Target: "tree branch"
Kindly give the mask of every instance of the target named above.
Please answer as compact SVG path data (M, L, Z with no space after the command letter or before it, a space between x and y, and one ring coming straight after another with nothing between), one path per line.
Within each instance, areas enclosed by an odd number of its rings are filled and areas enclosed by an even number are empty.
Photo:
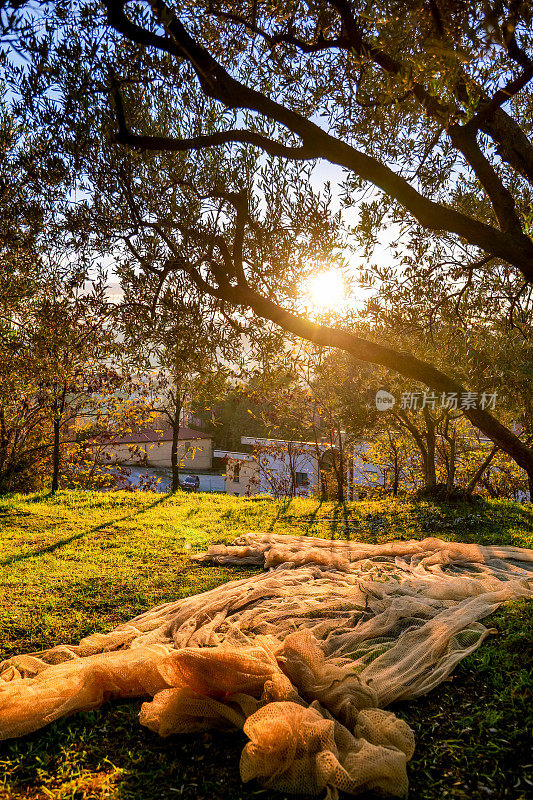
M481 108L472 119L469 123L479 128L485 121L493 115L495 111L508 101L526 86L533 77L533 62L530 66L523 70L521 74L514 79L509 81L505 86L500 88L489 101L483 104Z
M466 493L471 494L481 479L484 473L489 466L496 454L500 449L497 444L494 444L489 453L473 475L466 488Z
M319 324L284 309L275 303L249 288L243 289L232 285L230 290L211 290L217 297L234 305L241 304L250 308L259 316L270 320L287 331L321 346L344 350L359 360L381 365L393 371L423 384L436 391L462 394L467 390L454 379L432 366L407 353L363 339L347 331L337 328ZM464 414L474 426L478 428L529 473L533 475L533 451L485 409L477 407L470 409L464 409Z
M179 49L181 56L187 58L194 69L205 93L232 108L246 108L257 112L286 127L301 138L305 154L298 148L296 157L314 158L321 157L346 168L372 183L403 205L423 226L431 230L445 230L463 237L466 241L520 268L526 279L533 282L533 241L522 232L519 236L507 234L457 211L430 200L419 193L404 179L378 160L361 152L332 136L312 122L234 79L206 50L194 41L176 17L161 0L154 0L152 6L159 20L165 27ZM131 144L159 149L178 149L193 142L195 147L213 146L214 142L211 136L222 136L225 142L225 134L214 134L206 138L197 136L192 140L172 140L156 137L137 137L124 140ZM246 137L252 137L258 146L277 150L265 149L269 153L278 155L280 145L257 139L257 134L245 132ZM107 0L108 8L117 4L118 0ZM239 142L243 138L239 132Z
M448 134L455 147L461 152L479 180L491 202L501 230L518 236L522 235L522 227L516 211L515 202L511 192L507 189L491 164L482 151L476 136L477 128L469 123L463 126L455 125L449 127Z
M479 121L479 128L490 137L495 144L498 156L526 179L529 183L533 185L533 145L517 122L502 109L498 108L488 117Z
M317 38L316 42L309 43L291 34L287 33L269 34L255 23L248 20L240 15L215 9L208 7L208 13L220 19L224 19L233 23L240 24L249 32L262 38L272 47L282 43L292 45L296 47L303 52L309 54L331 49L348 49L349 45L349 40L345 37L338 37L334 39Z
M236 130L224 131L188 138L147 136L137 135L131 132L127 124L122 95L120 89L120 81L113 73L111 77L111 90L114 101L118 128L118 134L113 138L117 143L124 144L137 149L155 151L184 152L232 143L246 143L261 147L272 155L284 156L288 158L306 157L303 147L291 148L248 130Z
M303 146L289 147L252 131L237 129L201 135L189 138L165 137L138 135L131 133L126 126L124 117L120 118L117 112L117 120L119 124L119 131L114 138L117 143L126 145L136 149L152 151L185 152L233 143L248 144L259 147L270 155L296 160L314 157L311 148Z
M402 64L382 50L370 44L364 40L347 0L329 0L330 4L337 10L348 38L350 47L359 55L367 57L389 74L398 75L402 72ZM423 86L414 80L411 85L413 94L429 114L444 123L449 119L450 115L454 116L457 112L441 102L435 97Z

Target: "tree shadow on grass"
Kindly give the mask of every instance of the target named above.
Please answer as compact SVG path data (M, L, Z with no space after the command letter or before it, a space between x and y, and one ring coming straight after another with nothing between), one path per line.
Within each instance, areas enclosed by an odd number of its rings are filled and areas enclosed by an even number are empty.
M26 503L30 504L34 504L41 503L48 500L52 499L55 495L51 491L39 493L32 497L25 500Z
M0 566L8 566L30 558L52 552L76 540L83 538L88 535L104 529L109 526L131 519L149 510L162 503L169 498L170 494L165 494L155 501L141 509L137 509L120 518L111 520L78 533L72 535L46 546L11 556L8 558L0 561Z
M297 522L298 526L304 528L303 532L305 536L314 536L318 533L317 528L318 516L321 508L325 502L323 497L320 497L315 508L312 512L295 516L291 516L287 514L293 498L286 499L280 508L276 517L271 524L269 530L272 530L275 524L282 518L291 523ZM325 518L328 522L330 518Z
M346 540L350 540L353 523L350 517L349 503L346 501L342 502L336 502L332 509L332 516L321 517L319 522L330 523L330 539L338 539L340 533ZM313 512L301 516L299 519L308 529L305 535L317 535L317 525L319 518L319 512L324 503L324 498L320 497L319 501Z
M338 534L341 534L343 538L349 541L351 537L351 529L348 503L344 501L342 502L336 502L333 508L333 515L331 519L331 538L333 539L340 538Z
M317 520L319 512L324 502L324 498L321 496L317 505L313 512L301 518L307 522L308 528L305 535L315 535L316 531Z
M177 735L162 738L140 725L138 718L141 700L106 703L101 709L63 719L42 730L21 738L0 743L0 758L13 769L9 770L8 797L17 798L40 797L44 787L54 797L90 797L98 800L111 796L119 800L172 800L177 797L187 800L213 800L285 800L286 794L260 788L255 780L247 784L242 783L239 772L239 759L248 738L240 731L214 731ZM310 795L298 795L303 800L311 800Z
M272 532L275 526L281 518L286 516L288 511L292 504L293 498L289 497L283 499L278 508L276 515L271 522L268 528L269 531Z

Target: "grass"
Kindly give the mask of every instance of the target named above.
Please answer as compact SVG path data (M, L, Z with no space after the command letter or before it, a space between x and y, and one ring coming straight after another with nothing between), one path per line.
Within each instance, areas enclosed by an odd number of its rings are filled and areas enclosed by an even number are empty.
M96 630L104 632L156 604L209 589L225 581L255 572L246 568L203 566L190 561L191 552L249 531L262 530L378 542L394 538L422 538L429 536L486 544L501 543L533 548L533 509L506 501L452 506L383 500L341 505L301 499L289 502L264 499L245 500L221 495L183 495L171 497L147 493L60 492L54 498L42 494L0 498L0 657L49 647L60 642L73 643ZM411 798L418 800L506 798L520 800L533 796L532 741L533 633L532 604L515 602L493 615L490 624L499 631L459 665L450 680L426 697L395 708L415 729L418 747L410 768ZM139 701L109 704L97 711L62 720L36 734L0 744L0 799L25 800L104 798L151 800L211 798L230 800L283 797L253 785L241 785L237 765L245 739L242 734L202 734L161 739L138 724Z

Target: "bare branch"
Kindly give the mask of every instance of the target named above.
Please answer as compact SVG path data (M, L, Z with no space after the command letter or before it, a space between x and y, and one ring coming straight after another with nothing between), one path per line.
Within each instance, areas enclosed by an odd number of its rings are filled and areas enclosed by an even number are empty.
M287 146L251 131L237 129L196 136L191 138L179 138L135 135L127 130L120 131L114 138L117 143L127 145L136 149L154 151L183 152L234 143L247 144L259 147L270 155L298 160L316 157L310 148L304 146L294 147Z
M248 20L240 15L208 7L208 13L218 18L242 25L249 32L262 38L272 47L282 43L291 45L296 47L303 52L309 54L331 49L347 49L349 46L349 40L345 37L340 37L333 39L325 39L320 37L314 42L306 42L291 34L287 33L270 34L261 28L254 22Z

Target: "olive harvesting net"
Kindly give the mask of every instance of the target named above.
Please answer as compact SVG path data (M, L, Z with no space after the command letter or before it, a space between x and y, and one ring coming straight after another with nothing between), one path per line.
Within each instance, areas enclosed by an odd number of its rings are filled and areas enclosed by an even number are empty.
M13 657L0 664L0 739L21 736L75 711L92 710L110 698L149 697L141 707L140 722L161 736L211 729L243 729L248 739L239 767L244 782L256 778L262 786L287 792L337 796L339 790L354 794L369 789L399 797L407 792L406 764L414 752L414 735L407 724L385 709L392 702L421 696L446 679L458 661L477 648L490 631L480 621L509 599L533 596L533 551L509 546L479 546L429 538L422 541L395 541L375 545L282 535L248 534L231 545L214 545L194 558L203 562L264 566L266 571L151 610L105 634L90 635L77 645L60 645L44 652Z

